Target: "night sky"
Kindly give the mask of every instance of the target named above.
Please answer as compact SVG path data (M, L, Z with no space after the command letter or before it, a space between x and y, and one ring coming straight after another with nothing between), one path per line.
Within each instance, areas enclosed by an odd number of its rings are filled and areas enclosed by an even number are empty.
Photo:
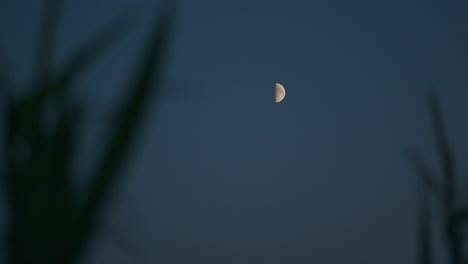
M309 1L253 0L222 1L218 0L181 0L176 29L173 35L163 97L154 99L124 171L125 177L116 190L108 211L102 217L103 228L85 259L85 263L261 263L356 263L403 264L416 262L417 177L408 159L407 149L414 145L438 170L426 98L428 88L432 87L439 93L449 136L458 158L468 160L468 88L468 1L324 0ZM83 129L83 149L76 165L77 175L86 175L107 136L105 130L112 121L112 110L125 94L125 84L149 28L151 15L157 10L158 2L146 0L83 0L65 2L54 64L57 70L66 57L95 32L124 10L135 6L140 18L137 28L103 57L75 86L76 95L89 102L88 128ZM41 11L42 1L32 0L0 1L0 43L19 85L30 82ZM287 92L285 101L274 104L274 86L276 82L283 84ZM460 164L460 172L468 173L467 164Z

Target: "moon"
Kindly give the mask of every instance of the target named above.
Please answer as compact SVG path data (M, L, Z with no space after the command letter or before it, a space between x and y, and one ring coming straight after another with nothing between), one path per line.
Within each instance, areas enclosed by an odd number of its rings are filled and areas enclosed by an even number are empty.
M281 84L277 83L275 83L275 103L278 103L282 101L285 97L286 93L285 89Z

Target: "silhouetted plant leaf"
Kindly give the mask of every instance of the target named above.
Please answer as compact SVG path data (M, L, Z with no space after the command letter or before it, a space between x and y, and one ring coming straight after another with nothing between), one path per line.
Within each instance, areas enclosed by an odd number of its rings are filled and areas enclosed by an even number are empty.
M103 158L99 164L95 175L92 179L90 190L86 205L86 212L91 215L94 214L103 201L109 190L117 179L117 171L120 167L124 154L128 149L132 141L137 126L147 102L153 83L158 84L154 87L158 92L160 79L162 74L162 64L167 51L167 47L175 16L175 7L170 9L163 9L157 17L154 29L151 34L150 39L143 52L141 59L134 76L129 86L132 90L130 96L127 97L123 106L119 112L119 121L113 135L111 135L109 145L104 154Z
M462 209L455 213L455 216L454 214L455 220L456 218L458 222L468 222L468 209L464 208L466 209Z
M436 178L422 158L420 153L414 149L410 149L408 152L411 163L421 178L425 187L431 189L434 193L439 199L444 204L446 200L446 196L443 189L436 183L435 178Z
M9 96L10 89L13 87L13 83L11 75L8 69L9 64L3 52L3 49L0 49L0 93L1 99L5 101Z
M130 17L126 11L125 14L120 15L111 23L97 33L77 51L71 55L66 64L62 67L63 69L57 76L53 77L43 89L38 90L36 95L33 97L35 101L40 102L52 94L65 94L71 85L83 71L88 69L91 64L103 53L107 51L123 37L133 28L135 20L133 12Z
M444 183L443 188L438 186L434 181L435 176L424 162L421 157L417 152L413 152L411 156L413 164L423 178L424 183L422 189L432 190L439 199L442 200L444 205L442 218L444 219L444 238L447 243L447 248L453 264L462 264L463 249L461 231L461 224L462 220L467 218L467 214L464 210L456 211L455 204L456 195L455 194L455 159L448 142L448 138L445 129L438 99L436 93L430 93L428 97L428 101L431 120L435 136L436 149L438 153L441 164ZM420 251L420 261L424 263L431 261L426 243L423 238L426 236L424 231L427 224L424 219L425 212L421 208L420 217L420 242L421 246Z
M446 202L449 206L453 205L454 200L455 196L455 175L454 177L455 169L455 160L450 148L447 135L445 130L441 110L437 96L434 92L429 94L429 105L433 128L435 135L436 145L439 155L445 180L445 190Z
M431 235L430 214L429 199L427 191L427 185L425 185L420 187L419 196L419 213L418 218L419 230L418 234L419 246L418 244L419 251L418 256L419 260L419 264L432 264L431 247Z
M74 193L71 184L71 165L75 157L77 140L76 133L80 124L80 117L82 113L82 109L77 105L73 107L66 107L61 101L59 111L60 115L54 136L51 141L50 146L51 151L50 155L51 159L48 167L52 168L51 175L54 177L50 179L51 185L55 186L49 195L54 196L54 194L59 193L63 190Z
M10 108L11 98L10 94L13 87L13 83L12 78L8 69L9 64L3 52L3 49L0 49L0 112L3 116L3 118L7 119L8 113ZM5 144L9 133L4 133L2 140ZM2 154L6 156L8 155L6 152L6 148L4 145L4 149L2 149ZM3 120L5 125L7 120ZM2 167L3 170L7 168ZM9 129L6 126L5 129ZM3 176L5 175L0 175Z
M436 145L441 162L445 183L446 208L448 209L444 217L446 221L445 232L449 250L453 263L457 264L461 264L462 260L462 248L460 219L455 211L455 200L456 196L455 191L455 170L456 172L455 163L455 159L448 142L448 138L446 133L441 110L437 96L435 93L429 93L429 105L433 127L435 133Z
M61 12L60 11L63 4L63 0L46 0L44 6L43 5L42 20L40 26L39 42L38 49L36 53L37 57L35 72L37 75L35 80L40 89L44 88L44 84L47 80L49 76L50 65L50 61L52 60L56 37L58 30L59 20Z

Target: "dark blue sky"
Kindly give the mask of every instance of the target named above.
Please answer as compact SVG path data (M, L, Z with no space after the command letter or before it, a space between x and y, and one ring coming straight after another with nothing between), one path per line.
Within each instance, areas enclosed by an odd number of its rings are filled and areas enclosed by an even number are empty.
M102 233L88 257L89 263L352 263L414 263L416 255L416 177L406 156L406 148L412 144L420 149L430 161L436 161L425 96L428 86L435 86L440 94L450 137L460 159L468 160L468 115L464 114L468 109L468 1L371 1L321 0L315 1L187 0L182 2L170 57L165 100L161 106L152 108L110 210L103 225L121 230ZM158 4L154 0L118 0L108 1L82 0L66 2L58 44L56 66L93 33L126 7L141 5L141 27L105 56L77 85L78 94L89 100L93 115L89 120L92 129L83 132L85 140L82 160L77 166L87 168L106 134L101 132L106 123L112 106L124 92L124 84L146 32L145 20ZM42 1L18 0L0 2L0 42L20 83L29 80ZM132 250L117 248L111 236L121 232L133 238L139 251L133 255ZM281 104L274 104L274 82L281 82L288 92ZM468 168L462 164L460 170L466 174Z

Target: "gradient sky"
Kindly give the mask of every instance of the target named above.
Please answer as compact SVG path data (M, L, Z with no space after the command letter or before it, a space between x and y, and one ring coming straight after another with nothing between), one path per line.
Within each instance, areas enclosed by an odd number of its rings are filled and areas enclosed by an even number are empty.
M449 135L460 159L468 160L468 115L464 114L468 109L468 2L463 0L447 1L377 1L373 0L255 1L181 0L181 8L172 47L166 85L168 91L161 106L151 108L125 172L126 177L115 193L115 198L103 221L108 230L101 233L86 259L86 263L269 263L356 263L403 264L416 262L416 201L417 179L406 156L407 147L415 145L437 168L425 96L428 86L437 87L449 130ZM77 94L88 100L93 114L87 122L92 128L82 132L85 140L82 157L77 166L84 170L89 167L106 134L101 131L111 121L109 112L122 95L126 78L148 29L146 24L158 1L140 0L82 0L66 2L57 49L56 67L90 35L127 7L139 5L142 19L140 27L105 56L77 85ZM0 41L19 83L29 81L42 1L17 0L0 2ZM274 104L274 82L282 82L288 93L281 104ZM116 246L114 235L130 236L134 244L120 248ZM460 170L466 174L468 168L462 163Z

